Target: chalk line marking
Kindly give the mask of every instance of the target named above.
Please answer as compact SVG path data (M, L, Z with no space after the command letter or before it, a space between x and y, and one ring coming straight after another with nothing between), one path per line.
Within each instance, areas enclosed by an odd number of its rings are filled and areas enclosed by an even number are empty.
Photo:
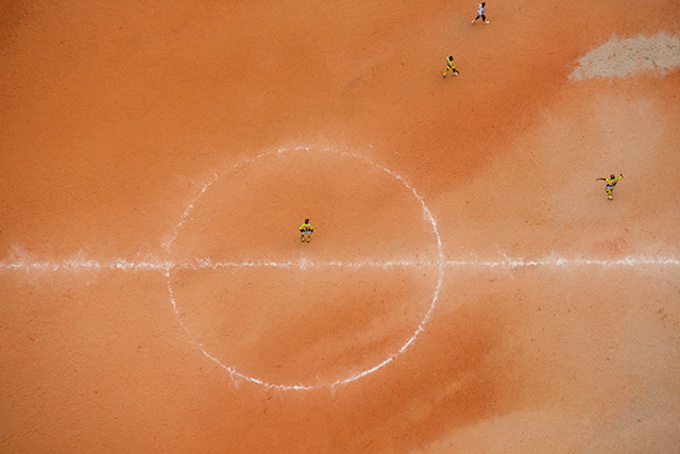
M543 258L531 260L526 260L522 258L515 258L505 257L504 260L492 261L494 260L450 260L446 262L447 266L464 266L514 269L519 268L550 267L562 267L575 266L579 267L588 266L611 267L621 266L630 267L636 267L650 265L680 265L680 260L675 258L669 257L628 256L618 259L610 260L579 258L573 258L563 257L555 254L551 254Z
M314 385L300 383L288 385L269 382L260 378L249 376L239 371L233 366L227 365L208 351L206 347L191 333L182 316L172 284L172 272L176 267L168 268L164 271L172 308L179 323L193 343L197 346L204 356L228 372L234 384L238 386L240 380L257 384L271 389L290 390L306 390L327 387L333 388L336 386L351 383L380 369L393 361L411 345L425 328L437 304L445 273L446 261L444 255L443 247L436 220L427 206L422 196L400 175L391 170L377 164L367 157L327 147L300 146L275 149L237 162L220 175L214 174L214 178L207 182L185 209L179 221L163 246L169 259L172 255L172 248L179 235L181 227L185 224L199 201L221 176L247 164L251 164L264 158L287 153L327 153L362 161L370 167L385 173L403 185L418 202L422 211L423 219L430 224L436 240L438 260L435 261L434 267L437 274L437 279L431 301L424 315L409 338L395 351L388 354L386 358L377 364L363 371L329 382ZM311 265L307 259L295 263L302 269L308 269ZM269 262L267 266L280 266L289 262ZM340 267L344 262L336 262ZM266 266L268 262L261 262Z
M35 271L49 271L106 270L141 271L164 271L177 265L160 261L135 261L119 258L109 261L102 262L94 260L72 259L67 259L61 262L45 261L28 261L23 259L7 263L0 262L0 270Z
M280 262L272 261L254 261L232 262L214 261L209 258L195 259L191 262L175 263L168 261L137 261L120 258L106 261L67 259L61 262L20 260L0 263L0 270L29 272L34 271L100 271L107 270L164 272L174 269L190 269L194 270L209 269L216 270L232 268L293 268L301 270L331 268L433 268L438 267L438 262L397 260L391 261L338 261L316 262L309 260L301 260ZM619 259L609 260L565 257L555 254L549 254L543 258L535 259L514 258L506 257L502 260L492 260L476 259L472 260L452 259L445 261L445 267L458 267L501 268L517 269L522 268L585 266L612 267L673 266L680 265L680 259L668 257L628 256Z

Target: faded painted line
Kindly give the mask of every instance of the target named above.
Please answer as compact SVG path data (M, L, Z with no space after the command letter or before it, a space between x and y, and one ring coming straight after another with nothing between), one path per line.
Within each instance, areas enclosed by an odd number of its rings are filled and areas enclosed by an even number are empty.
M115 259L111 261L81 260L70 260L68 259L60 262L44 261L32 261L20 260L8 263L0 262L0 270L39 271L67 271L90 270L112 270L135 271L164 271L170 267L175 266L171 263L167 262L132 261L124 259Z
M611 267L623 266L628 267L637 267L653 265L661 266L670 265L680 265L680 260L672 257L644 257L628 256L620 259L610 260L579 258L570 258L552 255L541 259L527 260L520 258L514 258L506 257L502 260L493 261L489 260L450 260L446 262L446 266L464 267L462 266L497 268L509 268L556 267L590 266Z
M293 261L214 261L209 258L194 259L188 262L175 263L166 261L134 261L121 258L107 261L87 260L74 260L68 259L60 262L48 261L34 261L20 260L7 263L0 261L0 270L13 271L55 271L102 270L143 271L162 271L182 269L199 270L207 269L218 270L234 268L287 268L303 270L331 268L418 268L439 267L439 262L398 260L376 261L335 261L315 262L306 258ZM604 267L671 266L680 265L680 260L673 257L628 256L620 259L610 260L579 258L573 258L552 255L539 259L512 258L507 257L502 260L449 260L444 262L447 267L525 268L544 267L597 266Z

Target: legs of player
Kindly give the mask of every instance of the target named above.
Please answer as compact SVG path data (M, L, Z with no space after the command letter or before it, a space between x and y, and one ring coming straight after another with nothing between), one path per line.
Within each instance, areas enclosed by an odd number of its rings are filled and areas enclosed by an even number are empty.
M605 191L606 191L608 200L613 200L613 188L606 188Z
M460 73L459 72L457 69L446 66L445 70L442 77L444 77L445 78L448 71L451 70L452 72L452 76L456 76Z

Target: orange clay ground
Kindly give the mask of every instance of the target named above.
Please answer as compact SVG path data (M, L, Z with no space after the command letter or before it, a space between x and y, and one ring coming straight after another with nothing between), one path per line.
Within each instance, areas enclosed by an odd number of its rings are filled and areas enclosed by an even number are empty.
M680 444L680 201L675 182L680 164L680 70L660 67L653 54L628 49L595 64L606 68L622 57L655 64L620 76L574 78L579 59L613 39L678 35L678 14L675 1L489 1L489 24L470 24L476 13L476 1L292 1L278 2L5 1L0 7L0 146L0 453L676 453ZM624 173L611 203L595 178ZM309 216L316 230L310 244L300 244L297 228ZM453 54L461 75L442 79L445 56Z

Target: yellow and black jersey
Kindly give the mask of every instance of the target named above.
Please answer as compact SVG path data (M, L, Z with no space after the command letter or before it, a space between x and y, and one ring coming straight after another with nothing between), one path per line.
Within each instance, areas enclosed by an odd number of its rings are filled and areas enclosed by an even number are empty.
M611 178L607 178L605 179L606 183L606 185L610 187L614 187L621 178L622 180L622 176L616 176L618 177Z
M305 234L308 233L312 233L314 229L313 230L313 226L309 223L302 223L299 229L300 232Z

